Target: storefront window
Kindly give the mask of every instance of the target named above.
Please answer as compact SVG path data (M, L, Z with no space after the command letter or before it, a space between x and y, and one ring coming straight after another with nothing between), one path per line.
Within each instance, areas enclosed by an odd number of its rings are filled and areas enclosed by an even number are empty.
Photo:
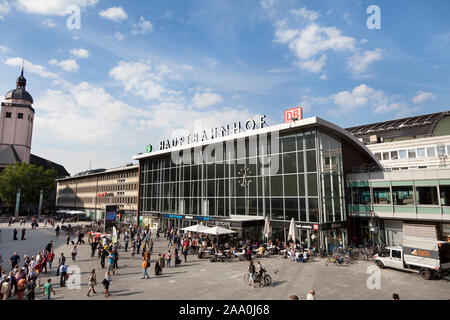
M352 194L353 204L358 204L363 205L370 204L370 188L368 187L358 187L356 188L352 188Z
M441 185L439 186L440 190L440 194L441 202L442 206L450 206L450 185Z

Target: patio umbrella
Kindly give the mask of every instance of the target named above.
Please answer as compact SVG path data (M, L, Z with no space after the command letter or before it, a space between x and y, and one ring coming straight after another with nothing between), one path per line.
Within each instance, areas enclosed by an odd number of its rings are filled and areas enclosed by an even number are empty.
M272 232L271 228L270 221L269 217L267 216L265 220L264 231L264 235L267 239L268 240L269 240L269 236L270 238Z
M230 230L219 226L215 226L215 227L208 228L201 232L208 234L217 235L222 235L236 233L236 231Z
M288 240L292 239L295 244L296 238L296 228L294 220L292 217L289 229L288 238Z
M196 224L198 225L195 225L183 228L181 230L185 231L189 231L194 232L201 233L210 228L207 227L202 225Z

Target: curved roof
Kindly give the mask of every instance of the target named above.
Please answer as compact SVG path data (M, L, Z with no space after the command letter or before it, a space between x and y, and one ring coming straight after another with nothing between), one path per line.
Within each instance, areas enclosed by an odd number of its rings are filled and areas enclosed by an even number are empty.
M439 121L448 116L450 116L450 110L436 113L410 117L382 122L367 124L345 129L360 139L362 137L364 142L368 142L371 135L376 135L385 139L391 139L403 137L428 136L433 135L434 130Z
M5 98L6 100L11 99L19 99L28 101L32 103L33 103L33 98L25 89L19 88L11 90L6 94Z
M205 141L188 144L148 153L137 155L133 157L134 160L138 160L178 151L185 149L193 148L205 145L223 142L229 140L244 138L250 136L267 133L278 131L281 133L290 131L296 128L300 129L317 128L321 128L334 134L353 145L357 150L363 154L380 168L382 168L381 164L370 150L359 140L352 134L346 130L330 122L317 117L313 117L304 119L267 127L250 131L247 131L223 137L219 137L214 139L209 139Z

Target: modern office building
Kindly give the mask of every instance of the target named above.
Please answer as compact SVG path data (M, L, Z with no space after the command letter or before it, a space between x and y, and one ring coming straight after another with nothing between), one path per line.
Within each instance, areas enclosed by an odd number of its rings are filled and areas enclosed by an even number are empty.
M107 205L116 205L119 213L119 220L122 222L136 224L137 211L138 181L138 165L130 165L122 167L106 170L107 169L91 170L77 174L72 177L57 180L57 186L56 205L58 209L77 210L85 212L87 216L93 219L103 219L105 215L105 210Z
M366 170L346 175L349 225L358 242L373 239L389 245L399 245L405 230L418 235L425 233L433 234L433 238L447 240L450 234L450 111L436 113L359 126L347 129L364 142L383 166L383 171L375 172Z
M244 123L236 123L180 138L162 141L159 150L135 156L134 160L139 160L140 175L139 190L139 215L155 218L162 227L183 227L200 222L210 225L221 225L237 230L240 237L261 240L265 216L270 218L273 238L286 239L291 218L295 220L300 241L311 246L326 247L330 244L345 245L352 234L348 234L345 195L345 175L363 166L381 170L381 164L362 142L347 131L325 120L314 117L267 127L262 117L259 121L249 120Z

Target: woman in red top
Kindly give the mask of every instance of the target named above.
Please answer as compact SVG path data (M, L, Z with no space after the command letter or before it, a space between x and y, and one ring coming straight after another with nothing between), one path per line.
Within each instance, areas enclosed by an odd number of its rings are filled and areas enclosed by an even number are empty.
M47 258L50 271L51 270L53 261L55 255L53 249L47 256Z

